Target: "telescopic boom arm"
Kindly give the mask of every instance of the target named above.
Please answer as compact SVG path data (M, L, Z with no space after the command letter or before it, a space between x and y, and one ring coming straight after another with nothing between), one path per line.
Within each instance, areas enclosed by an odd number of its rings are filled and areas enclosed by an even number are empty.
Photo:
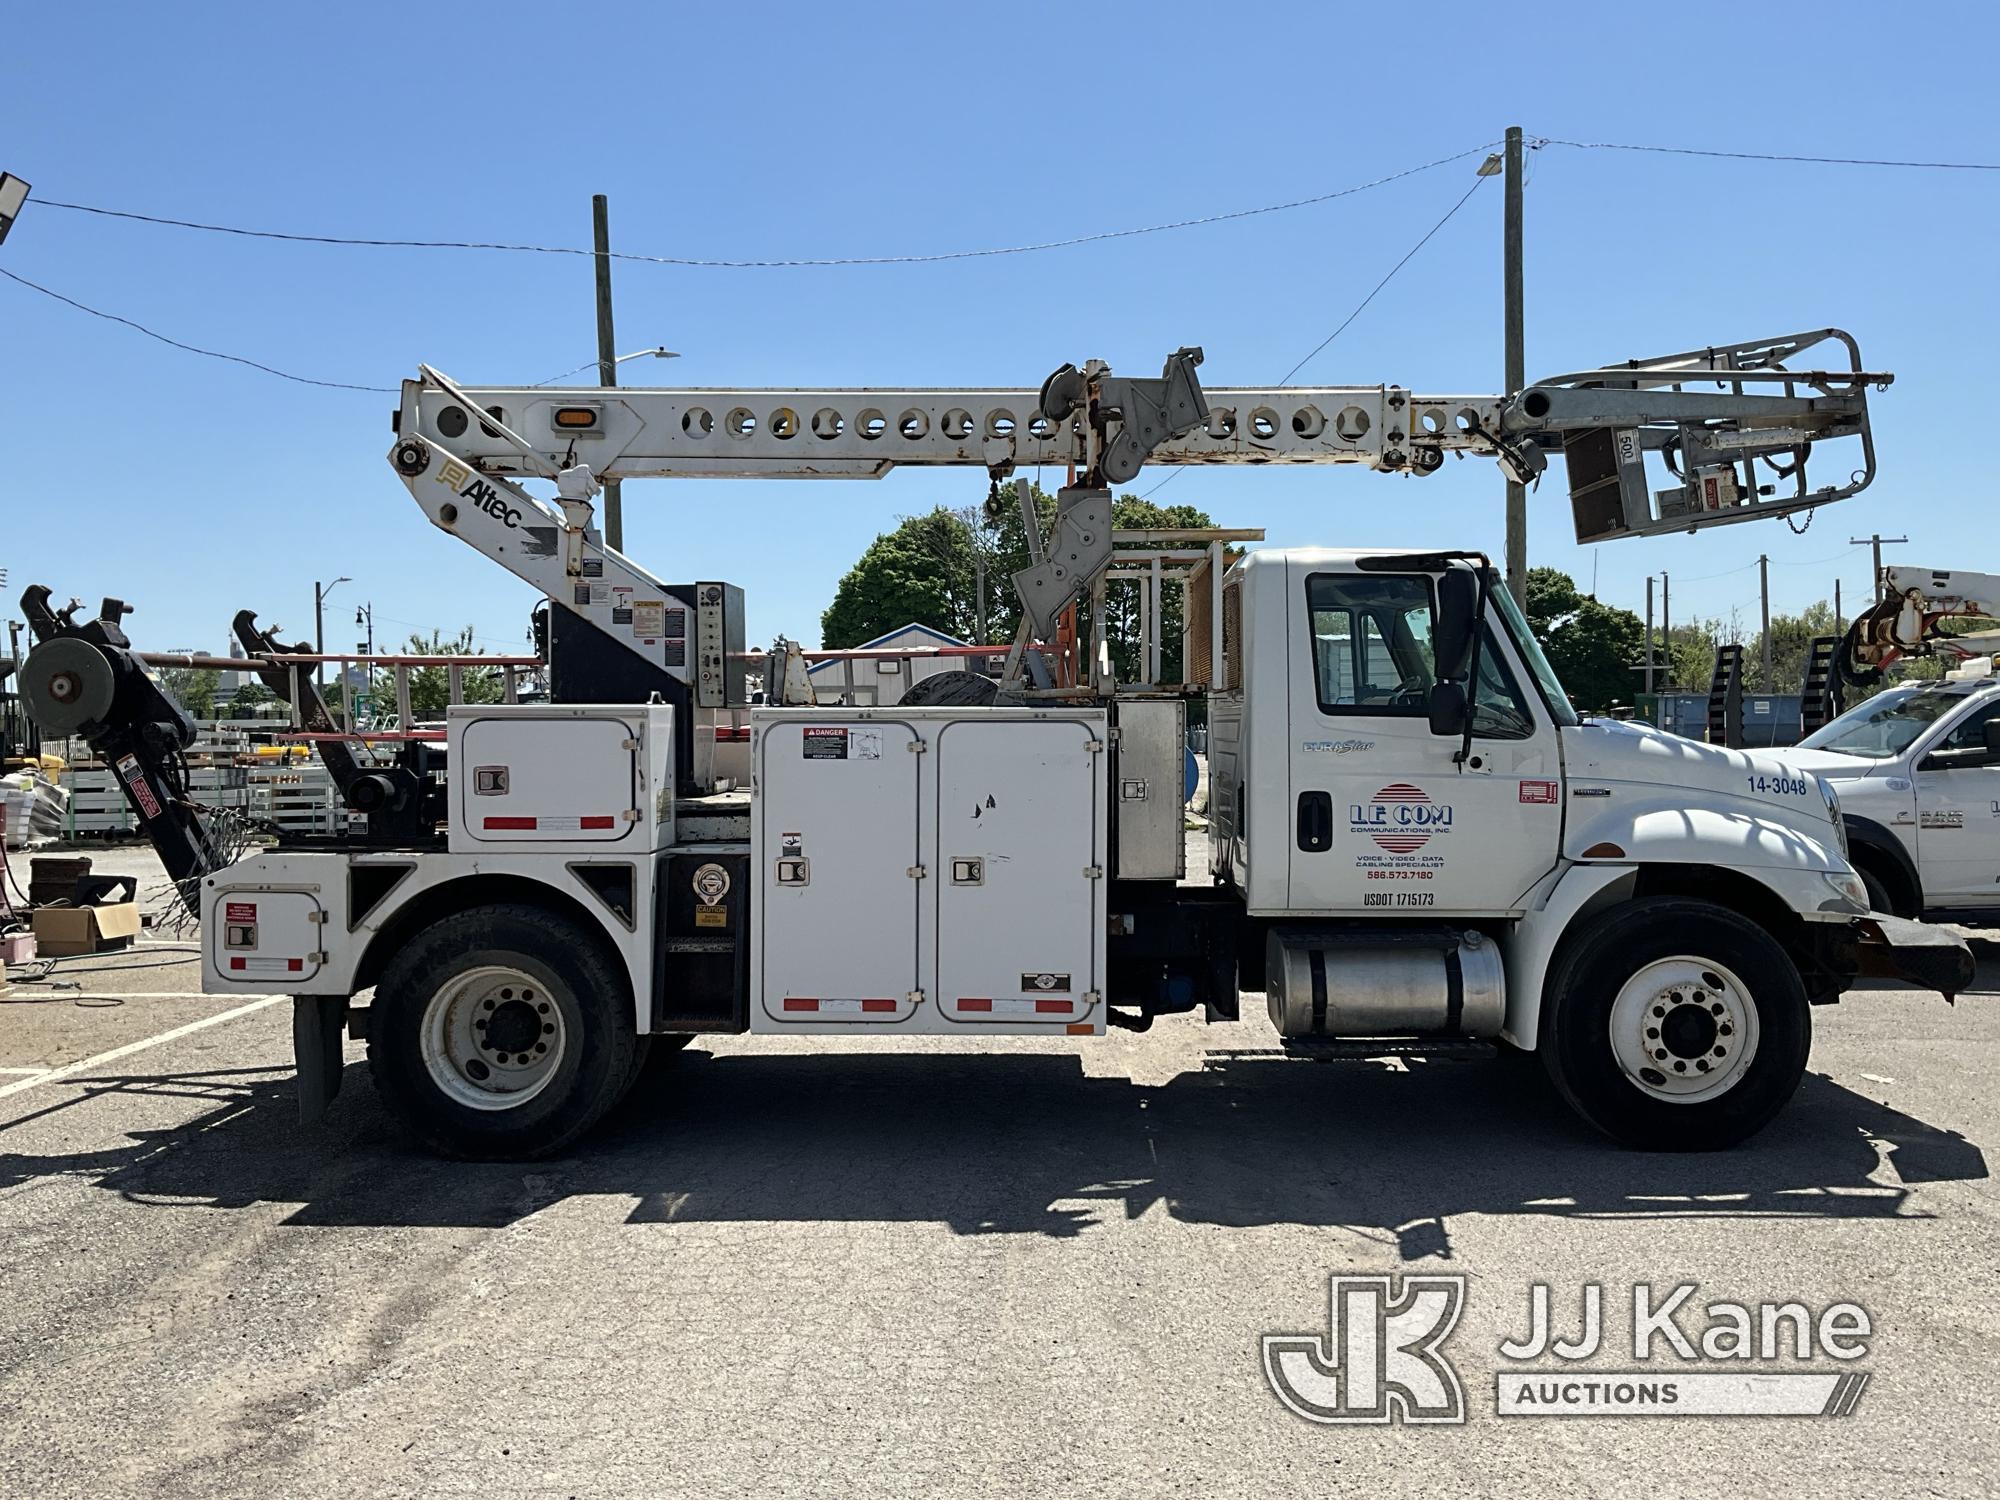
M1075 467L1076 484L1060 498L1055 532L1042 541L1043 577L1018 580L1030 618L1044 625L1109 556L1109 488L1131 481L1143 464L1346 464L1422 476L1438 471L1448 454L1489 456L1520 481L1534 480L1554 454L1564 456L1580 542L1681 531L1806 510L1859 492L1876 472L1866 394L1893 377L1863 369L1855 340L1833 328L1564 373L1511 396L1414 393L1398 385L1206 389L1195 378L1202 351L1186 347L1169 357L1159 379L1118 377L1101 361L1059 368L1040 388L697 389L461 387L430 366L404 385L390 460L430 519L642 653L661 642L634 629L632 600L663 597L657 578L601 544L590 503L602 480L650 477L877 478L904 464L982 468L997 480L1024 466ZM1809 487L1805 468L1816 447L1851 437L1861 445L1834 484ZM532 497L514 481L533 476L557 481L555 505ZM1837 354L1829 369L1804 358L1825 345ZM1649 455L1668 481L1655 491Z

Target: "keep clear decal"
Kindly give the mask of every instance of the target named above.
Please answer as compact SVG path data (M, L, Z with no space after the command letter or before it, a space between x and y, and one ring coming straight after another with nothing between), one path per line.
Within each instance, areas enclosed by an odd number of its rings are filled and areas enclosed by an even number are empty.
M1380 789L1370 800L1349 804L1349 827L1356 849L1354 864L1372 880L1429 880L1448 863L1443 849L1453 827L1453 806L1435 801L1419 787L1405 783L1392 783Z

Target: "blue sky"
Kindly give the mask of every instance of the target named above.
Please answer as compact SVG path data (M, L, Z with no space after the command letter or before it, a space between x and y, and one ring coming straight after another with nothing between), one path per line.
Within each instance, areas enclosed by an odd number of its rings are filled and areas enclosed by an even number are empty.
M618 249L695 257L828 257L966 250L1179 219L1319 194L1494 140L1513 122L1534 136L1817 155L2000 161L1990 70L2000 25L1991 6L1687 5L1669 21L1643 7L1068 5L529 6L494 3L466 12L411 6L30 7L13 17L0 111L0 163L50 198L228 224L348 235L588 244L592 192L608 193ZM1560 565L1608 600L1639 609L1648 572L1674 574L1674 615L1756 613L1756 554L1770 553L1774 609L1795 610L1843 581L1851 611L1869 571L1849 535L1908 532L1891 557L2000 569L1985 448L2000 173L1896 171L1549 148L1533 154L1526 196L1528 374L1836 323L1898 380L1874 405L1881 478L1795 537L1779 521L1579 550L1558 475L1530 499L1530 562ZM11 605L24 583L131 600L142 645L219 649L237 607L309 632L313 579L350 575L329 606L329 645L345 642L356 603L374 602L378 637L470 623L488 649L519 648L532 592L424 522L384 461L392 396L314 389L179 353L0 281L1 556ZM1151 374L1176 345L1203 344L1213 385L1271 383L1313 347L1463 191L1477 158L1322 206L1064 250L926 266L756 271L617 267L619 347L684 351L644 378L696 385L1032 385L1064 359ZM0 266L176 337L328 380L392 387L424 360L471 384L538 381L595 354L590 262L572 257L279 245L106 220L28 204ZM838 575L895 517L982 496L979 473L910 471L873 484L645 482L626 486L626 550L667 580L724 577L747 587L753 641L782 632L812 643ZM1484 188L1297 382L1394 383L1449 392L1501 389L1499 182ZM1470 461L1423 482L1347 470L1194 470L1161 493L1285 544L1501 546L1501 477Z

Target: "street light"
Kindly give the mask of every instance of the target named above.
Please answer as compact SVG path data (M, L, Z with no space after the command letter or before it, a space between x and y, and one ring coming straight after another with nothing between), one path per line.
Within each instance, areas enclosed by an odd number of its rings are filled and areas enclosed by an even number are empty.
M30 184L8 173L0 172L0 242L4 242L30 191Z
M615 366L631 360L646 357L669 359L682 357L678 352L658 346L617 356L610 362ZM547 386L588 369L599 368L601 364L600 360L593 359L570 370L536 383L537 386Z

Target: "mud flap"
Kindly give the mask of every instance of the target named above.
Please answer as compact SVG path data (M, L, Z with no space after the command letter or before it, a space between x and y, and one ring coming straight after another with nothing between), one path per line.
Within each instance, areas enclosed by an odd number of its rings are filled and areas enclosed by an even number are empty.
M340 1088L344 1071L343 1032L348 1006L348 996L294 995L293 1036L301 1124L312 1125L320 1122Z
M1976 964L1967 943L1943 928L1872 912L1854 923L1860 939L1857 951L1860 973L1874 977L1895 979L1940 992L1949 1001L1972 984Z

